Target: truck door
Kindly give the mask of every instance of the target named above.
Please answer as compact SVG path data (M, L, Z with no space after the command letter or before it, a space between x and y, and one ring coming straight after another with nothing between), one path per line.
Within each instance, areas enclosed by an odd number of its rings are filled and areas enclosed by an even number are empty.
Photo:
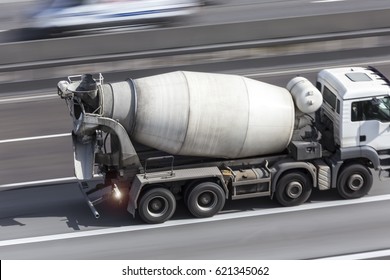
M390 99L387 95L386 97L375 97L371 99L355 102L352 103L352 109L355 105L359 112L360 130L359 141L361 146L367 145L372 147L377 151L389 149L390 147Z

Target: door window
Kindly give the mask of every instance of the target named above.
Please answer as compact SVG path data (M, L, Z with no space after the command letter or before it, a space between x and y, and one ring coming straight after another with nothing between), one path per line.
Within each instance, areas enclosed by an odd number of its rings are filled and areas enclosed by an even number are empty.
M382 98L374 98L370 100L361 101L353 102L351 106L351 120L354 121L373 120L377 120L381 122L390 122L390 97L384 97Z

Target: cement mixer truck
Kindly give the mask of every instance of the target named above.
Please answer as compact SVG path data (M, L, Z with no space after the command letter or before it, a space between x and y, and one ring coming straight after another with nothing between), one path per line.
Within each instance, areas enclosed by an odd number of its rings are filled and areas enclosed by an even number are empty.
M80 187L93 213L99 217L95 205L108 199L115 199L126 202L128 212L148 223L162 223L170 219L175 211L178 200L182 200L191 214L198 218L210 217L222 210L226 201L267 196L285 206L297 206L307 201L315 188L322 191L334 189L345 199L360 198L369 192L373 183L373 172L378 173L381 179L389 177L390 163L390 81L374 67L354 67L350 68L325 69L319 72L315 86L305 78L296 76L284 88L236 75L203 73L179 71L119 82L105 83L101 74L95 77L89 74L74 76L58 83L58 94L67 103L73 123L74 168ZM100 174L102 179L100 183L91 186L91 180Z

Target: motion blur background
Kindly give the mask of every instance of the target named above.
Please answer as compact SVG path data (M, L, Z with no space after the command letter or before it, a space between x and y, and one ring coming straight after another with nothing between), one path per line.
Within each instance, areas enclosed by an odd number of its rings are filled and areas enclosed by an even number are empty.
M126 27L137 25L165 24L170 23L179 18L195 13L197 8L204 4L204 1L194 0L80 0L23 0L9 1L5 0L0 2L3 7L1 15L4 30L13 29L13 40L18 39L32 39L45 38L53 36L65 36L64 32L86 31L86 29L105 28L109 27L113 28Z

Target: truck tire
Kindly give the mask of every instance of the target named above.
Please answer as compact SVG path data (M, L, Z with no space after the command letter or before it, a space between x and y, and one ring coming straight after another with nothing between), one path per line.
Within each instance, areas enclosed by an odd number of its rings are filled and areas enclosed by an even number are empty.
M360 164L351 164L342 169L338 177L337 185L337 189L340 196L346 199L350 199L359 198L365 196L370 190L372 186L373 182L373 178L371 173L368 168Z
M283 175L279 180L277 184L275 192L275 196L277 200L281 205L289 207L290 206L296 206L302 204L307 201L311 194L312 190L312 184L309 182L311 181L307 174L297 171L299 172L290 172Z
M188 209L193 216L200 218L211 217L220 211L224 207L225 201L225 194L221 187L217 184L213 182L203 182L193 187L190 191L188 195L186 204Z
M200 181L196 180L194 181L192 181L185 186L183 192L183 200L186 207L187 207L188 199L188 197L191 191L194 187L195 186L203 182L204 181Z
M140 216L143 221L147 223L152 224L162 223L170 219L174 213L176 208L176 200L172 192L167 189L163 188L154 188L144 193L140 200L139 205L138 211Z

